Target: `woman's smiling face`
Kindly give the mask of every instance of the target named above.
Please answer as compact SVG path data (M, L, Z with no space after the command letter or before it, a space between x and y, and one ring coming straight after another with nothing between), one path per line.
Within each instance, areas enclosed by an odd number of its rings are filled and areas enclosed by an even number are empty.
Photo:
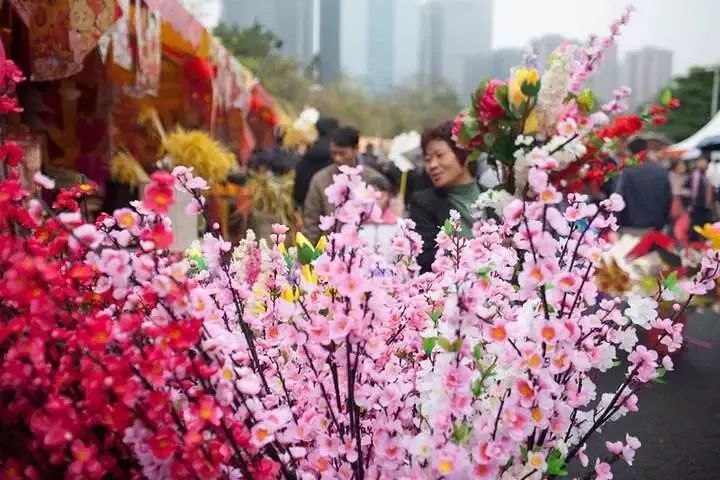
M436 139L428 142L425 151L425 168L432 181L434 186L440 188L452 187L460 184L466 175L465 169L457 157L450 145L444 140Z

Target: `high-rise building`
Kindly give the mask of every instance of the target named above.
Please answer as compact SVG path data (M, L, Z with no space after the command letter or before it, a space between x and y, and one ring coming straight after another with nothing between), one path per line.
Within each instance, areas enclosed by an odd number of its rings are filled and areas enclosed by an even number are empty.
M244 28L259 24L276 35L283 42L280 50L283 55L297 59L303 64L307 64L313 56L314 16L313 0L224 0L223 4L221 22Z
M548 34L531 41L530 44L534 53L537 57L538 67L543 70L546 68L548 59L557 48L569 39L562 36L554 34Z
M523 54L522 50L517 48L505 48L492 51L490 54L480 54L469 58L466 65L466 84L472 86L471 92L479 85L482 80L492 78L507 80L510 76L511 69L522 62Z
M507 48L494 51L492 56L490 78L509 79L511 74L511 70L522 63L523 55L522 49L514 48Z
M640 50L628 53L625 60L624 83L632 89L632 95L629 103L631 108L634 109L643 104L653 100L655 95L670 82L672 75L672 69L673 55L671 51L650 47L646 47Z
M605 102L611 99L613 90L619 86L619 72L617 46L613 47L605 51L604 56L597 66L597 69L586 85L587 88L591 88L595 94L601 101ZM578 46L579 42L568 39L559 35L550 34L531 41L531 45L535 54L537 55L538 66L542 69L546 68L548 59L557 48L565 42L570 41Z
M490 54L492 34L492 0L428 0L423 8L421 23L422 40L421 49L421 74L424 81L430 83L440 80L446 80L460 94L464 96L473 90L475 82L470 80L468 60Z
M617 46L614 46L604 52L604 56L601 60L595 73L589 82L589 86L600 100L604 103L612 99L612 92L620 86L620 70L619 66Z
M340 40L341 45L340 52L340 63L342 73L352 78L366 82L368 74L368 50L369 44L368 39L369 31L368 27L369 5L369 0L342 0Z
M421 31L420 22L421 0L393 0L395 6L394 25L394 82L397 86L416 81L419 73Z
M394 46L395 6L393 1L383 0L368 0L367 45L367 78L372 94L385 93L393 86L394 64Z
M420 13L420 0L342 0L341 23L341 48L340 55L342 72L363 82L369 89L371 93L384 93L394 85L401 84L416 79L419 69Z
M339 76L341 71L340 58L340 49L341 45L340 41L341 21L341 0L320 0L320 43L319 47L320 69L320 84L327 85L335 81Z

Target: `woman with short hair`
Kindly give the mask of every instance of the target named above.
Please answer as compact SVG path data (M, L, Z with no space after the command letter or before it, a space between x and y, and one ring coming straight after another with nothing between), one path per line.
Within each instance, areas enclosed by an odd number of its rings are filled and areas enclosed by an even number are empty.
M431 180L434 187L417 192L410 197L409 204L410 217L416 223L416 230L423 239L423 250L417 259L422 271L430 271L437 249L435 240L439 230L449 216L451 210L459 211L463 235L468 237L472 236L473 206L481 192L468 161L468 151L458 148L452 138L453 121L446 121L438 125L427 129L423 132L421 142L423 152L425 156L425 169Z

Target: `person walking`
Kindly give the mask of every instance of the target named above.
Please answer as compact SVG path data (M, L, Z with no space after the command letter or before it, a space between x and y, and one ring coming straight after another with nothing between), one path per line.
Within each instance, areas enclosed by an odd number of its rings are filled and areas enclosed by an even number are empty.
M338 123L336 119L332 118L322 118L317 121L316 127L318 132L318 139L308 150L295 168L296 174L295 182L293 188L293 196L296 206L299 208L303 207L312 178L319 171L332 163L332 159L330 149L330 137L334 131L338 128Z
M304 203L303 212L303 233L311 242L316 243L322 234L320 227L320 217L329 215L334 211L334 207L329 201L325 191L333 182L333 176L339 173L339 166L349 166L353 167L358 165L359 141L359 132L351 127L340 127L332 134L330 145L333 163L320 170L312 177ZM371 167L364 166L361 175L363 180L369 184L385 181L384 177Z
M689 241L696 241L700 239L699 235L694 229L695 226L703 227L706 223L711 223L713 219L714 195L713 187L707 176L708 161L705 157L701 157L696 161L694 169L686 183L690 197L689 206L690 220Z
M462 225L462 233L469 238L472 234L473 206L481 192L480 188L472 174L468 159L468 152L457 147L452 138L453 121L446 121L424 131L421 138L421 144L425 159L424 167L432 183L432 187L416 192L410 197L409 204L410 218L416 223L416 229L423 241L423 250L417 260L423 272L430 271L436 255L437 247L435 240L440 228L449 217L451 209L459 212Z

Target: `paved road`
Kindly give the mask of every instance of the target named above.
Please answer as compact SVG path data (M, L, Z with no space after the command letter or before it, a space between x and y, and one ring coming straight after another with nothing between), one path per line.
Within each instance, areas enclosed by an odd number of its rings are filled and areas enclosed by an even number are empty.
M626 480L720 480L720 314L706 313L692 315L688 323L686 333L690 338L686 348L676 360L676 371L668 373L666 385L654 385L649 389L640 393L639 412L620 420L605 431L602 440L608 439L612 441L624 438L624 431L637 436L643 444L637 454L634 466L630 469L623 463L617 463L615 469L615 479ZM618 384L620 372L616 372L617 378L605 378L600 382L609 386Z

